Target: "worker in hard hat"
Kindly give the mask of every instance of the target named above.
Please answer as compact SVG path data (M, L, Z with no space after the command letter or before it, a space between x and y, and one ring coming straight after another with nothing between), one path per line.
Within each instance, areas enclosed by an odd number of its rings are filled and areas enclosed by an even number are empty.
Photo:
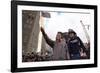
M81 57L80 53L81 49L82 49L84 53L86 49L84 45L83 44L83 43L80 38L79 38L74 30L70 29L68 31L69 38L70 38L67 44L68 44L68 48L70 56L70 59L74 60L75 59L80 59Z

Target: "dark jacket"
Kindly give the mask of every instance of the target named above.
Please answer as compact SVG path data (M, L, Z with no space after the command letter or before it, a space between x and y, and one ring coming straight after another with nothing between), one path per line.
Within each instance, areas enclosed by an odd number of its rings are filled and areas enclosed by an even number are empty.
M43 29L42 31L42 35L43 33L44 38L48 45L52 48L54 48L54 45L55 41L51 40L47 35Z
M83 43L80 38L76 36L75 38L69 40L68 45L69 53L72 54L76 54L80 52L80 51L82 47L84 53L86 49Z

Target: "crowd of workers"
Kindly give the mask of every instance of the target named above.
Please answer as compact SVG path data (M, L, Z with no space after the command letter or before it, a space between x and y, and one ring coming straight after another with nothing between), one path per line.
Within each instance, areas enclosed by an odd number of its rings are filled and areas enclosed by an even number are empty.
M21 58L23 58L22 61L25 62L30 62L41 61L45 61L60 60L75 60L86 59L90 59L90 42L86 43L83 43L81 39L77 36L77 34L74 30L70 29L69 28L68 33L66 33L58 32L56 36L55 41L51 40L48 36L43 28L41 26L41 31L46 42L53 50L53 54L51 55L47 55L50 53L48 52L47 51L45 55L43 55L38 53L32 52L33 53L28 53Z

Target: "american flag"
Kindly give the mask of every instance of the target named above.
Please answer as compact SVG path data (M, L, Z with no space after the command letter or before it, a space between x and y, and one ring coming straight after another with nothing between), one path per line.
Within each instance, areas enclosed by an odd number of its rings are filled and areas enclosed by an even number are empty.
M51 18L51 16L49 12L43 11L41 13L43 17L50 18Z

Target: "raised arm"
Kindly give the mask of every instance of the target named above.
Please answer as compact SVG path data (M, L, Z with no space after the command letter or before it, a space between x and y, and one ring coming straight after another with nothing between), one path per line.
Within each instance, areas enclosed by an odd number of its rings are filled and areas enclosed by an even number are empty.
M41 31L47 43L50 47L54 48L54 41L49 38L42 27L41 26Z

